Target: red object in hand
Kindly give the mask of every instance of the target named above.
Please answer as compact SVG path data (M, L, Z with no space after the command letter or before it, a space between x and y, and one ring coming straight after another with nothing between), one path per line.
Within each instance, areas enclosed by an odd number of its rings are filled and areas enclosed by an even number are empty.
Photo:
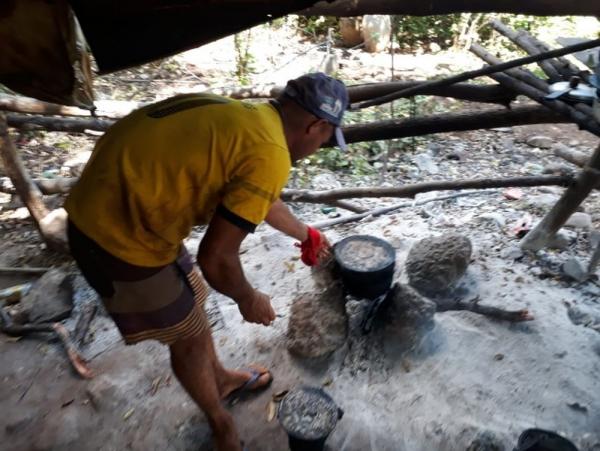
M301 251L301 258L302 262L309 266L315 266L318 262L318 254L323 244L323 240L321 234L318 230L308 226L308 234L307 239L300 244L296 244L297 247L300 247Z

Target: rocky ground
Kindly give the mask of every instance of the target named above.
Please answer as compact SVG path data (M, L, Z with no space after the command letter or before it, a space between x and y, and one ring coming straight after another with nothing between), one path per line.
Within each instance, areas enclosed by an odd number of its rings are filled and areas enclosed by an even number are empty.
M271 294L278 318L270 328L244 324L234 303L214 293L209 304L219 356L231 367L259 361L272 369L276 380L268 390L231 407L249 450L285 450L286 436L271 414L272 395L302 384L323 386L346 413L327 443L330 450L511 450L523 428L538 427L559 431L585 450L600 450L600 288L597 275L583 281L577 271L586 265L599 241L600 199L596 191L585 201L577 218L561 233L553 248L534 254L520 252L515 229L524 222L536 223L560 196L561 188L524 188L515 194L498 190L406 208L379 218L334 227L326 231L332 242L353 234L364 233L387 239L397 251L395 280L405 286L409 280L404 266L410 249L419 240L452 232L468 237L473 248L466 273L445 297L467 299L478 297L481 304L510 309L529 309L534 321L510 324L465 311L433 312L408 347L406 335L395 333L393 318L365 337L359 332L365 301L350 299L343 308L328 308L328 315L314 317L327 320L327 357L307 360L289 352L288 327L294 315L293 301L301 295L308 299L322 288L300 261L292 241L263 226L243 244L242 259L248 277L256 287ZM90 338L82 349L96 377L86 381L75 376L60 345L43 335L18 339L0 335L0 449L15 450L211 449L207 423L170 374L166 350L153 342L125 348L109 318L101 314L92 322ZM362 175L314 169L306 186L318 189L340 186L413 183L417 181L575 172L577 168L552 157L552 147L560 145L591 153L599 140L571 125L541 125L439 135L400 144L383 179L377 169ZM101 78L97 86L101 97L144 101L187 90L234 85L231 39L150 66ZM0 200L0 266L52 266L73 272L70 260L46 250L19 204L4 195ZM70 173L68 160L92 148L95 136L32 132L14 135L27 165L35 176L50 177L58 173ZM255 38L271 51L257 52L256 67L272 68L253 75L253 83L280 83L322 63L325 55L310 42L286 41L264 32ZM390 79L389 55L335 49L342 77L359 82ZM480 65L465 55L442 54L435 56L396 56L396 73L416 78ZM293 208L306 222L316 222L344 211L323 213L321 206L294 204ZM64 324L73 331L79 310L94 297L76 284L73 311ZM0 274L0 288L35 279L31 277ZM186 243L193 253L203 232L195 230ZM393 198L357 202L366 206L393 204ZM419 201L446 193L429 193L417 196ZM47 198L51 206L59 206L63 198Z

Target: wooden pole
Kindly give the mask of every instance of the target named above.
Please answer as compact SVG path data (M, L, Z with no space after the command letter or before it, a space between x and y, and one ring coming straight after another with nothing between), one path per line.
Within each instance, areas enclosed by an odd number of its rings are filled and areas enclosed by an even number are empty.
M428 81L418 86L402 90L358 104L353 108L360 109L385 103L404 97L414 96L421 93L423 89L429 89L436 87L446 86L478 77L497 73L505 70L555 57L564 55L600 46L600 39L595 39L559 49L517 59L492 66L487 66L478 70L464 72L454 76L439 80Z
M567 188L562 196L550 211L536 227L527 234L521 242L521 247L525 249L536 251L542 249L554 235L564 224L597 185L600 178L600 144L592 156L587 166L581 171L574 184Z
M517 31L507 26L498 19L490 20L490 26L504 36L519 46L530 55L536 55L543 53L529 38L529 34L522 30ZM550 59L536 62L552 82L554 82L562 80L562 76L552 64Z

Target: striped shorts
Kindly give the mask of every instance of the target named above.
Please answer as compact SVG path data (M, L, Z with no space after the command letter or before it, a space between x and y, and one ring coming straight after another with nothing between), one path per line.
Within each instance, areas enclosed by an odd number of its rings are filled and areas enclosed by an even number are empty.
M96 290L127 344L134 344L144 340L156 340L169 345L179 340L191 337L207 330L209 326L204 309L204 303L208 294L208 288L200 273L182 244L177 259L170 264L159 267L141 267L127 263L110 254L81 232L73 223L69 222L68 233L71 252L87 282Z

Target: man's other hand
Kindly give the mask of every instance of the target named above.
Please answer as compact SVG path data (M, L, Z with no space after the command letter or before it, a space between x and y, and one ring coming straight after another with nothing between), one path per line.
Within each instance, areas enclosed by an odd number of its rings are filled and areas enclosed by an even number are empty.
M246 298L237 301L239 309L244 319L249 322L258 324L262 324L266 326L270 325L275 319L275 312L271 305L269 296L257 290L253 290L252 295Z

